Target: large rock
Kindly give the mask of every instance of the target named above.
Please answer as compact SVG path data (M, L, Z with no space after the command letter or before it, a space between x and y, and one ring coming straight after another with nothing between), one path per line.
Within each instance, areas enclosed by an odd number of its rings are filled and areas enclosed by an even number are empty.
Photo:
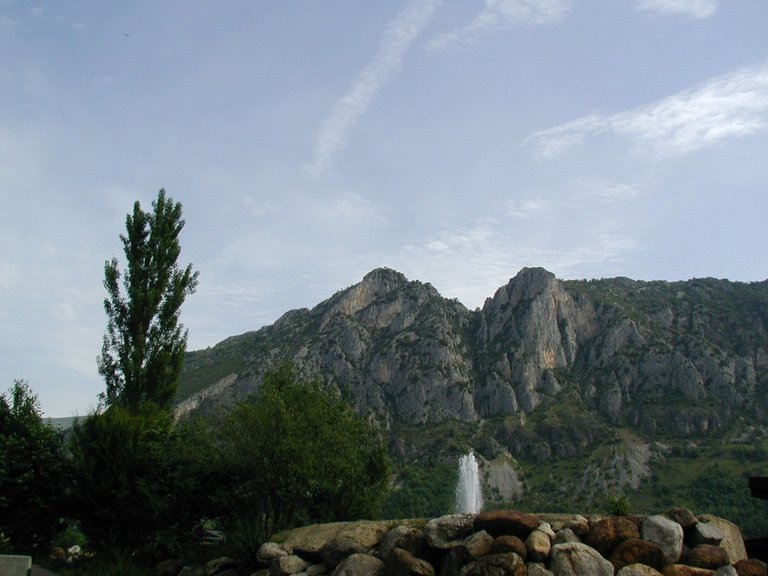
M552 546L550 562L550 568L555 576L581 576L585 575L596 576L614 576L614 566L594 549L584 543L565 543Z
M378 549L378 556L383 559L387 557L394 548L400 548L417 555L425 547L426 543L424 536L423 531L415 528L403 525L399 525L388 532L385 536Z
M258 563L263 566L268 566L274 558L289 555L289 552L281 545L274 542L267 542L262 544L257 552L256 558Z
M662 573L663 576L714 576L715 571L707 569L689 566L682 564L668 564L663 568Z
M721 566L730 564L728 555L725 549L715 545L707 544L702 544L688 551L685 557L685 563L691 566L715 570Z
M677 523L662 515L655 515L647 517L642 525L642 538L655 543L659 545L663 554L665 563L670 564L676 563L680 559L682 552L684 535L682 527Z
M508 535L502 535L504 536L499 536L492 541L490 552L495 554L513 552L526 559L527 553L527 548L525 543L521 539L516 536Z
M385 560L387 568L387 576L435 576L435 571L431 564L425 560L418 558L409 552L400 548L395 548Z
M523 560L516 553L505 553L501 554L492 554L481 558L474 562L469 563L465 568L461 570L460 576L526 576L527 569Z
M739 576L766 576L768 573L768 569L766 563L758 559L743 559L734 563L734 566Z
M537 529L541 521L537 516L524 512L512 510L493 510L480 513L474 517L474 531L484 530L495 537L503 535L513 535L524 540L533 530Z
M476 559L486 555L491 551L492 545L495 541L493 537L485 531L480 531L472 534L466 538L463 546L466 548L469 558Z
M698 523L698 520L694 514L689 509L682 507L674 507L666 511L665 511L663 515L681 525L684 530L685 531L694 526Z
M723 535L723 539L719 545L727 551L731 564L740 560L747 559L747 554L742 534L739 528L734 523L719 517L707 514L697 517L702 522L707 522L714 525Z
M664 557L661 549L656 543L636 538L630 538L618 544L613 550L609 559L617 570L629 565L639 564L643 564L659 570L663 567L664 561Z
M441 549L449 549L463 544L465 538L473 532L473 522L474 520L472 515L447 515L430 520L424 528L424 532L427 542L431 547Z
M695 547L703 544L718 545L722 542L724 535L714 523L708 522L698 522L688 530L686 540L691 547Z
M604 557L608 557L613 549L621 542L630 538L639 539L639 532L636 524L625 517L619 516L615 516L600 520L593 525L585 539L585 543L601 553Z
M644 564L639 563L625 566L620 569L616 572L616 576L663 576L659 571L652 567Z
M368 554L357 553L350 556L341 562L333 572L333 576L385 576L386 572L386 566L383 561L376 557Z
M320 551L332 541L336 540L334 545L338 548L359 546L365 549L371 549L379 544L391 527L391 523L384 521L358 521L354 522L343 522L309 525L284 532L275 536L274 540L286 549L307 558L320 558Z
M538 529L531 532L525 542L526 558L529 561L537 562L542 562L548 559L551 549L551 541L549 536L545 533Z
M310 563L296 555L289 555L287 556L280 556L273 559L270 565L270 576L288 576L302 572L310 565Z

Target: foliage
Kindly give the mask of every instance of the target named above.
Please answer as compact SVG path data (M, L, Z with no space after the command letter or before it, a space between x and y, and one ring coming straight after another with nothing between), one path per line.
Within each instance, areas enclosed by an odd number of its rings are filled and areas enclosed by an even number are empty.
M608 513L614 516L624 516L629 515L631 511L631 507L630 503L624 494L617 496L610 496L606 498L606 504Z
M104 285L109 295L104 301L108 322L98 369L106 382L105 402L109 405L116 403L135 412L144 402L152 402L161 407L169 407L177 388L187 341L187 333L179 322L180 308L186 297L196 291L197 275L188 264L182 272L176 263L181 250L178 238L184 224L181 204L165 197L165 191L161 189L151 212L144 212L137 200L132 213L126 217L126 235L120 235L127 261L127 268L122 279L123 295L120 285L121 274L117 257L106 262Z
M67 471L63 448L63 439L61 433L43 423L37 398L31 391L26 382L17 379L8 394L0 395L0 534L7 538L6 546L17 552L32 552L46 547L57 528L59 513L57 506L63 497Z
M215 495L223 528L229 537L248 525L252 531L241 552L255 552L257 546L277 530L301 523L347 520L375 515L384 492L388 475L388 458L378 432L355 412L339 395L315 383L296 380L291 367L285 366L278 371L269 373L256 396L238 405L220 419L209 421L217 461L215 466L221 473Z
M386 518L398 519L407 518L430 518L452 513L454 504L457 475L456 467L441 463L436 464L414 465L407 466L398 474L395 486L390 492L384 506L382 516Z
M198 507L202 490L197 475L190 473L192 467L188 462L182 439L175 429L170 414L146 404L138 414L116 405L112 405L104 412L91 415L74 426L70 445L73 465L72 512L96 551L117 558L121 553L151 558L157 555L177 552L194 540L201 519Z

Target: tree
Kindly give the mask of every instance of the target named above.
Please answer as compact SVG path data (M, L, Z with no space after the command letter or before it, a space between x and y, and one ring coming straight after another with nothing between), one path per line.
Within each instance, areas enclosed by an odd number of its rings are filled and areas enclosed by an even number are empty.
M122 275L116 257L105 263L104 285L109 295L104 301L108 322L98 367L107 384L104 399L108 405L116 403L134 412L147 401L163 408L169 407L177 388L187 341L187 332L179 321L180 308L187 296L196 290L198 273L192 271L191 264L181 271L177 263L180 252L179 235L184 225L181 204L165 197L165 190L161 188L150 212L144 212L138 201L134 203L133 213L126 216L126 235L120 235L128 267Z
M67 473L62 434L42 421L38 401L25 381L17 380L7 395L0 395L0 534L9 539L13 551L20 552L38 551L48 545L57 528L58 519L61 513L58 508L63 499Z
M389 463L385 447L378 431L355 412L339 394L316 383L298 380L289 366L267 375L256 396L237 405L222 418L211 420L213 441L218 457L216 465L224 480L217 493L224 528L228 538L243 536L242 528L248 527L251 541L241 543L242 552L246 555L277 530L303 523L347 520L375 516L386 490Z

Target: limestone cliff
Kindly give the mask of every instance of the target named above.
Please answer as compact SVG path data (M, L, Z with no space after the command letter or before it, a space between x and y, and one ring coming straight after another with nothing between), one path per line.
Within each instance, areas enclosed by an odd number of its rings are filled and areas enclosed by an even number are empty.
M588 411L613 424L625 424L652 432L660 430L685 435L721 429L737 415L764 416L766 405L762 391L768 384L768 283L743 284L711 279L682 282L639 282L626 279L591 281L561 281L541 268L523 269L479 309L471 312L457 301L445 299L429 284L409 280L390 269L376 269L358 283L312 308L288 312L270 327L228 339L209 350L189 353L182 379L182 396L177 409L180 413L242 398L255 390L266 371L288 360L305 376L327 382L350 394L359 410L386 425L401 423L414 424L455 420L467 422L530 413L545 402L561 398L564 387L573 391Z

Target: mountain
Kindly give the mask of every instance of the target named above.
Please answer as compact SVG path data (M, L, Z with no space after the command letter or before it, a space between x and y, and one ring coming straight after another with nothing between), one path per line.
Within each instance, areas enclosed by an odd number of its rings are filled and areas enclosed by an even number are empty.
M293 310L263 329L229 338L213 347L187 354L176 411L179 415L230 405L256 391L265 372L289 360L301 375L335 386L349 396L358 410L390 432L392 453L399 461L413 463L452 458L471 447L483 458L487 486L497 501L537 497L550 503L554 493L572 501L594 501L602 494L641 490L660 469L691 452L720 445L760 448L765 435L768 401L768 282L743 283L705 278L679 282L647 282L621 278L564 282L542 268L525 268L487 299L481 309L470 310L457 301L443 298L432 285L411 280L391 269L374 269L357 284L339 292L312 309ZM551 478L554 469L567 464L575 469L562 478ZM549 479L538 468L545 462L549 467Z

